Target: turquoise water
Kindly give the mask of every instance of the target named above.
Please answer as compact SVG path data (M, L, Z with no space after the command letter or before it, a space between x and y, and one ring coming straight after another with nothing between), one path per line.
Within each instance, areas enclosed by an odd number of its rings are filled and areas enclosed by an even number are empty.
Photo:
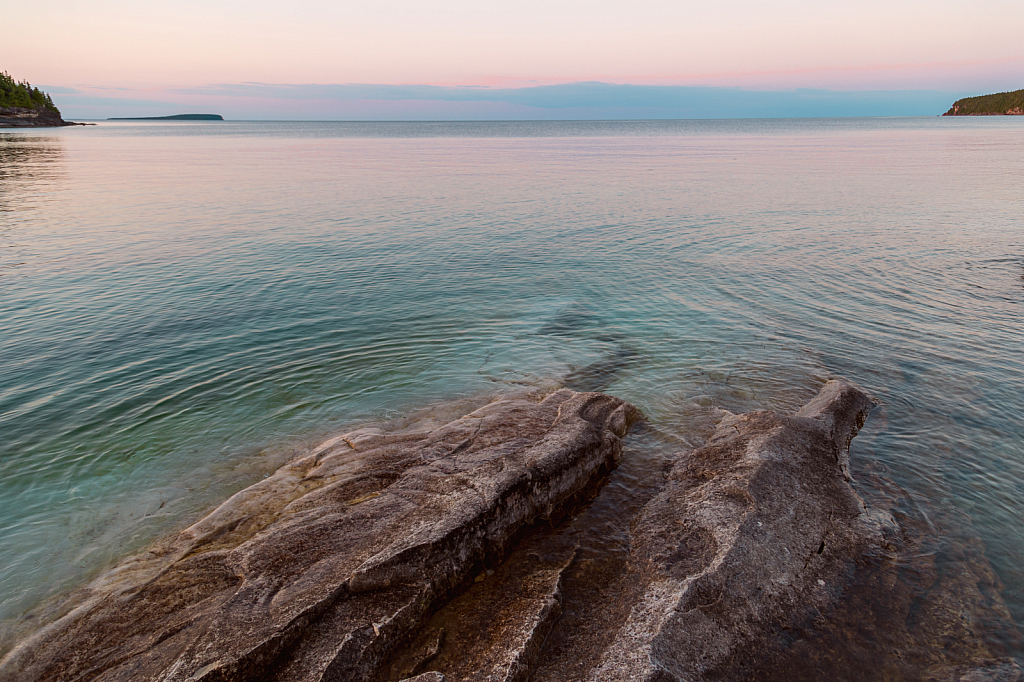
M707 432L710 409L796 408L833 375L857 381L881 400L853 454L878 459L921 506L947 510L935 534L969 532L981 536L1018 625L1024 623L1024 350L1021 335L1024 300L1024 119L996 118L514 123L105 123L89 128L0 132L0 622L20 614L201 513L326 433L464 396L504 391L568 375L576 387L606 390L640 405L656 428L692 445Z

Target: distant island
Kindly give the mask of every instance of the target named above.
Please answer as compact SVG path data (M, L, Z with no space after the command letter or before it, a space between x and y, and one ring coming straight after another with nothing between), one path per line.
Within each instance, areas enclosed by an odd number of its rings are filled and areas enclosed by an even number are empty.
M60 112L48 94L33 86L27 81L18 82L6 72L1 72L0 77L0 128L19 127L50 127L80 125L84 124L64 121Z
M128 117L108 118L109 121L127 121L150 120L168 120L191 121L224 121L223 116L216 114L180 114L176 115L151 117Z
M964 98L956 101L952 106L943 116L970 116L993 115L1024 115L1024 90Z

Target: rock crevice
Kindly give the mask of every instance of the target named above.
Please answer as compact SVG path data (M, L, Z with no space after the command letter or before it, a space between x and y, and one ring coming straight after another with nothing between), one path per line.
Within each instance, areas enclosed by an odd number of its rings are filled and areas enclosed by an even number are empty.
M0 679L190 680L287 680L368 679L385 656L422 620L437 599L452 592L488 556L500 556L524 526L551 516L592 481L613 466L636 409L610 396L559 390L541 399L500 399L438 429L400 433L354 433L335 440L239 494L165 545L116 567L76 597L77 607L13 650L0 665Z
M870 507L854 488L848 449L875 402L851 383L832 381L794 415L762 411L725 415L704 445L689 451L668 444L645 471L651 489L620 510L605 485L623 453L623 439L639 415L631 405L611 396L567 390L497 399L451 422L401 428L364 428L332 439L236 496L180 534L123 563L68 599L64 615L16 647L0 663L0 680L104 680L311 682L342 680L377 682L612 680L686 681L707 680L1024 680L1019 667L985 635L992 624L1012 630L996 579L979 551L969 547L959 572L934 580L913 519L900 512L902 491L882 477L874 477ZM627 516L614 521L628 550L611 557L600 540L602 519L586 510L599 503Z

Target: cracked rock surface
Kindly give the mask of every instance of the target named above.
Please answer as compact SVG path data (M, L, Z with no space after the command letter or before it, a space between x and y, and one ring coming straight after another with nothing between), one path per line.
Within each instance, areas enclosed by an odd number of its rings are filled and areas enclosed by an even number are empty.
M6 682L34 680L190 680L355 680L371 678L383 658L418 625L437 600L460 586L485 557L499 555L525 525L551 516L615 463L635 410L628 403L606 395L562 390L543 397L502 398L438 428L388 433L372 428L338 437L237 495L171 540L114 568L69 600L66 614L11 651L0 664L0 678Z
M848 446L873 405L866 395L848 384L830 382L813 401L791 417L763 411L725 418L707 444L679 462L670 470L665 490L648 504L634 524L634 556L629 569L633 591L626 617L588 680L744 679L756 673L767 653L780 649L790 628L826 611L839 599L851 568L849 564L887 542L886 535L895 525L887 515L868 512L848 481Z
M935 563L927 521L911 514L905 492L871 467L859 467L858 491L852 485L848 447L875 403L846 381L829 381L812 401L790 416L763 410L723 417L703 447L686 449L641 422L630 442L652 442L656 447L628 449L619 471L607 476L623 453L623 438L638 415L631 405L608 395L562 390L497 399L460 418L394 429L362 429L335 438L231 499L193 527L108 572L68 600L63 616L15 648L0 664L0 680L197 680L423 682L468 682L818 680L1024 682L1022 668L995 645L1015 638L997 580L976 539L955 538L955 572Z
M956 575L937 576L915 520L898 511L907 505L901 491L881 476L871 481L872 507L851 486L849 446L874 404L866 394L846 382L832 381L793 416L764 411L725 416L704 446L692 451L667 447L661 482L628 521L629 557L616 563L581 559L585 549L574 545L584 512L551 532L523 540L503 565L438 611L424 629L376 679L397 682L431 670L450 682L529 679L533 682L632 680L695 682L701 680L937 680L1022 682L1017 663L1001 654L986 636L1011 621L998 593L998 582L979 549L965 544ZM561 611L552 625L537 617L551 603ZM547 637L539 653L526 655L530 638Z

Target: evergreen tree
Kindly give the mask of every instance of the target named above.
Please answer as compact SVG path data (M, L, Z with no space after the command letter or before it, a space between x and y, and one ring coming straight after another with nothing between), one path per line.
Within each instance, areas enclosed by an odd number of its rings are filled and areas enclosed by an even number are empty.
M59 115L59 111L48 94L33 86L27 81L18 82L6 72L0 72L0 107L14 107L44 109L51 110Z

